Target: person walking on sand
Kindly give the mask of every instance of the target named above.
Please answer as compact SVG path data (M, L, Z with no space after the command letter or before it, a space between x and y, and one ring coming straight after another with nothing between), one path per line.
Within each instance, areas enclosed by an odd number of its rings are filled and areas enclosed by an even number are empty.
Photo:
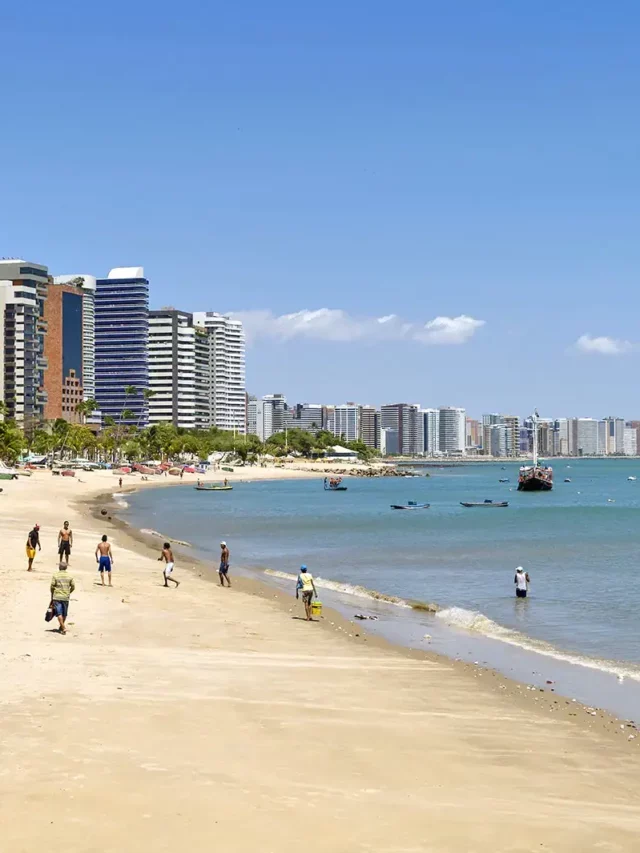
M67 563L60 562L58 572L52 576L50 588L51 592L51 602L54 612L58 619L59 623L59 634L66 634L66 620L68 616L68 612L70 596L75 590L75 585L73 577L68 572L68 567Z
M65 562L69 565L71 550L73 543L73 534L68 521L64 521L63 526L58 535L58 554L61 561L63 556L65 557Z
M110 544L107 540L107 535L103 535L97 546L95 554L102 585L104 586L104 576L106 572L108 576L108 585L112 587L112 577L111 573L114 560Z
M39 525L35 524L32 530L29 532L26 543L26 554L28 558L28 571L32 571L33 561L35 557L36 547L41 551L41 547L39 535Z
M221 553L219 570L220 584L223 588L225 584L224 582L226 578L228 588L231 586L228 575L229 567L229 561L230 553L225 541L220 542L221 548Z
M119 479L119 488L122 488L123 481L121 476Z
M176 588L181 584L171 576L174 569L175 563L173 553L169 542L165 542L160 556L157 561L165 561L165 566L163 571L164 583L165 588L169 586L168 581L172 581L176 586Z
M522 566L516 568L514 583L516 586L516 596L519 598L526 598L528 593L528 587L530 582L530 578L528 572L526 572Z
M314 582L313 576L309 573L306 565L302 565L300 569L300 573L297 580L296 591L296 599L299 599L299 592L301 591L307 621L312 621L312 600L315 594L317 598L317 591Z

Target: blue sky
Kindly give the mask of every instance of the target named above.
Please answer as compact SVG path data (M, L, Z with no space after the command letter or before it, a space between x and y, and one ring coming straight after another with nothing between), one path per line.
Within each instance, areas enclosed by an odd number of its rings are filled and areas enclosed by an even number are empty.
M151 283L153 307L244 312L250 336L247 363L248 389L258 394L282 391L292 400L323 402L411 402L526 414L536 405L542 415L640 416L634 392L640 367L639 290L640 226L638 4L588 2L357 2L121 3L33 3L0 12L2 93L0 253L48 264L51 271L105 274L111 266L142 264Z

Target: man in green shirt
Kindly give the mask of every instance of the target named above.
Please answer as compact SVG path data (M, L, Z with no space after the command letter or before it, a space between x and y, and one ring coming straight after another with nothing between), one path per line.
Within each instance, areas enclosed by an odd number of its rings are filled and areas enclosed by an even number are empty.
M75 584L73 578L68 572L68 567L66 563L59 562L59 573L52 575L51 586L51 599L55 615L57 616L59 623L59 632L66 635L66 619L68 615L68 611L70 596L75 590Z

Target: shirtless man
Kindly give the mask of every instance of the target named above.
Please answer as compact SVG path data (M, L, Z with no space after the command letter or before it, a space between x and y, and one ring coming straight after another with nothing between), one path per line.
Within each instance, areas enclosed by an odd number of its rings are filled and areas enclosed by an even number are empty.
M64 521L63 526L58 535L58 553L61 561L64 554L66 564L69 565L71 550L73 543L73 534L68 521Z
M225 541L221 541L221 556L219 570L220 585L224 587L225 583L223 582L226 580L229 587L231 586L228 574L230 553Z
M164 561L165 565L163 573L165 587L169 587L168 580L172 581L176 585L176 589L179 585L179 582L172 577L171 578L175 563L173 553L169 542L165 542L160 556L157 561Z
M112 587L112 577L111 572L114 561L110 543L108 543L106 535L103 535L97 546L95 554L102 585L105 585L104 580L104 574L107 573L108 577L108 585Z

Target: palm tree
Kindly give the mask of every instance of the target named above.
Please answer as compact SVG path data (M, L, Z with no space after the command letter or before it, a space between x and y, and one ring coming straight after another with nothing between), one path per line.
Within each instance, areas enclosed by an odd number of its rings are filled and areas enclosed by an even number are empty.
M142 392L144 403L139 415L137 427L140 428L142 417L143 417L145 408L146 408L148 412L148 403L157 393L153 390L148 388L144 388Z

